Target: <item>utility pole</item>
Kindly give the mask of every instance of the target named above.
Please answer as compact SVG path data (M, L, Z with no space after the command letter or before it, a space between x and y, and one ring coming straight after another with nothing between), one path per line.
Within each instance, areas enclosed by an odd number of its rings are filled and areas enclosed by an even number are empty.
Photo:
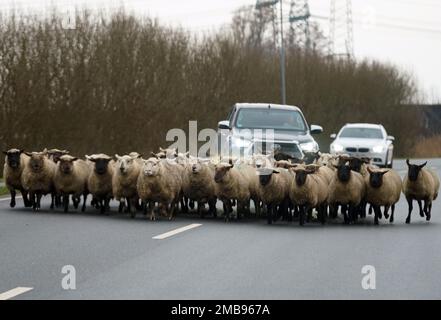
M282 104L286 105L286 88L285 65L285 48L284 44L283 25L283 0L257 0L256 5L256 9L260 9L266 7L270 7L276 5L278 2L280 6L280 36L281 40L280 45L280 66L281 88L281 98Z
M354 54L353 41L353 32L352 9L351 0L331 0L329 24L329 35L328 52L329 56L338 57L344 57L348 59L352 59Z

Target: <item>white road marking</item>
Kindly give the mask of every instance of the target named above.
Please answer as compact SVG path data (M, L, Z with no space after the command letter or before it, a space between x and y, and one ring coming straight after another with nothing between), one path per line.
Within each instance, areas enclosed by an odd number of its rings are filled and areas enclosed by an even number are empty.
M7 198L0 198L0 202L5 201L9 201L12 199L9 197ZM22 199L22 196L16 196L16 199Z
M186 231L194 228L202 226L202 224L199 224L195 223L179 228L175 229L170 231L153 237L153 239L158 240L160 240L168 238L175 235Z
M7 300L12 298L29 291L34 289L31 287L17 287L15 288L0 294L0 300Z

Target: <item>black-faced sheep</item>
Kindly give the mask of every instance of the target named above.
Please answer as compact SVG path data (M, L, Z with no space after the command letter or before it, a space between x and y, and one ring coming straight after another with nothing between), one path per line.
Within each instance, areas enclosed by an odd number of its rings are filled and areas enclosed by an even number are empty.
M86 159L93 163L88 179L88 189L94 199L96 205L101 211L101 213L105 213L109 211L109 202L113 196L112 185L112 181L114 170L114 162L110 156L103 154L97 154L90 156L86 155Z
M30 159L27 155L23 153L23 150L15 149L11 149L7 151L2 151L5 155L5 160L3 172L3 176L5 181L5 184L9 191L11 196L10 207L15 207L16 203L16 190L20 191L22 195L25 207L29 207L30 205L27 192L22 185L21 178L23 170L26 165L26 162Z

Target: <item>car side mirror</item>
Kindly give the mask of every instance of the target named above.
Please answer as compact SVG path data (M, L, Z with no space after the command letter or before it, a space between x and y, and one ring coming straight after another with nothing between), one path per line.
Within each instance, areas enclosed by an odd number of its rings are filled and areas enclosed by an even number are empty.
M220 121L218 124L218 128L221 129L225 129L229 130L230 128L230 122L227 120L223 120L225 121Z
M330 136L331 139L334 139L338 136L334 133L332 133Z
M323 132L323 128L322 127L318 125L313 124L310 126L310 130L311 134L319 134Z
M393 136L387 136L387 140L388 140L393 142L395 139L395 137Z

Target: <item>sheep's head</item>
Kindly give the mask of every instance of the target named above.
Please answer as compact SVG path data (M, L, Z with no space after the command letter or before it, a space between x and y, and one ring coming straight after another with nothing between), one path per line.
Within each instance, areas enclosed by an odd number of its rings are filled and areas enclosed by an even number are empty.
M346 182L349 181L351 174L351 168L349 164L345 163L344 164L334 165L334 166L337 170L337 175L338 179L342 182Z
M37 172L41 171L44 167L44 162L46 158L47 160L47 152L46 150L42 152L26 152L24 153L30 157L29 164L30 168L35 172Z
M310 164L319 159L320 157L320 152L306 152L304 153L304 157L303 159L306 164Z
M351 170L358 172L360 172L363 165L371 163L369 158L364 158L350 157L346 159L349 161L349 164L351 168Z
M136 160L137 159L135 159L128 155L120 156L117 153L115 156L116 160L117 159L116 163L116 167L119 172L124 175L129 173L133 167Z
M141 156L143 155L137 152L131 152L130 151L129 156L135 159L143 157Z
M146 160L143 160L142 173L143 174L146 176L156 176L160 174L160 160L159 160L155 158L150 158Z
M95 172L99 175L102 175L106 173L110 162L112 160L111 157L107 156L108 155L100 154L102 155L92 156L87 156L87 154L85 158L94 163L94 168Z
M8 166L14 169L17 169L20 165L20 159L21 155L23 152L23 150L15 149L11 149L7 151L3 151L7 158L7 162Z
M203 170L204 166L208 165L210 163L210 159L204 159L193 157L192 156L189 160L189 163L192 175L193 174L197 174L199 173Z
M307 175L316 172L316 169L303 167L298 167L293 169L294 173L295 171L295 181L298 186L302 186L306 183L307 177Z
M409 159L406 159L406 163L408 167L408 179L411 181L416 181L418 178L419 173L423 167L424 167L427 165L427 161L424 163L420 165L418 165L410 164Z
M58 164L60 171L64 174L71 174L73 171L74 166L74 162L78 160L78 158L70 156L71 155L64 155L59 158L59 160Z
M69 154L69 151L65 150L53 149L51 149L47 151L49 159L50 159L57 164L61 156Z
M260 185L264 186L268 185L271 180L273 174L278 174L281 172L276 169L268 168L261 168L257 169L257 174L259 177L259 181Z
M232 167L233 169L233 164L229 163L220 163L215 165L215 174L214 178L216 183L218 183L222 182L227 174Z
M383 176L390 170L372 170L369 166L367 169L370 175L369 176L369 182L370 186L374 188L378 188L382 186L383 182Z

